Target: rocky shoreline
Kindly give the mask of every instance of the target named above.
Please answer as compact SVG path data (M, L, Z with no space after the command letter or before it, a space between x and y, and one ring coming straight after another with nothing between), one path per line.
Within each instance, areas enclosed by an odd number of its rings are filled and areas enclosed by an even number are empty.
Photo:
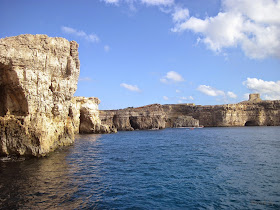
M0 149L0 155L14 155L37 156L43 156L61 146L73 144L76 133L102 133L115 132L115 130L106 125L102 125L99 119L98 104L101 102L95 98L91 98L73 97L76 90L80 71L80 63L78 55L78 44L74 41L70 42L63 38L51 38L45 35L30 35L29 34L0 39Z
M119 130L156 129L179 127L197 127L201 126L208 127L222 127L245 126L280 126L280 100L268 101L261 101L259 94L250 94L250 97L248 101L244 101L237 104L229 104L221 105L205 106L190 104L173 104L165 105L155 104L142 107L117 110L110 110L100 111L100 116L102 123L106 124Z
M262 101L258 94L251 94L249 101L233 104L210 106L203 106L191 104L175 104L167 105L153 104L142 107L117 110L107 110L99 111L98 106L100 102L99 98L74 97L80 72L80 63L78 55L78 44L74 41L70 42L63 38L51 38L46 35L31 35L27 34L0 39L0 156L13 155L35 156L37 157L44 156L59 147L73 144L76 133L110 133L124 130L163 129L169 127L197 127L201 125L206 126L244 126L248 125L269 126L280 126L280 101Z

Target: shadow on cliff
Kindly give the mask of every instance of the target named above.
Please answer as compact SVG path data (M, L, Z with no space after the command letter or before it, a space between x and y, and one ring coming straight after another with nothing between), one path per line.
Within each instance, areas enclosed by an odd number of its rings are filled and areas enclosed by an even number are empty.
M27 116L28 114L28 103L24 93L24 91L20 85L18 77L16 72L12 70L10 66L4 65L0 63L0 98L2 99L2 103L0 103L0 116L5 116L8 112L13 115L18 116Z

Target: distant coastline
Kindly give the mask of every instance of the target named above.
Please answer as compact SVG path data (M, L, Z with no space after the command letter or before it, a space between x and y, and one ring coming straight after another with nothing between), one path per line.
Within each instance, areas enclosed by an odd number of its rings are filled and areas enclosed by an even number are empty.
M235 104L213 105L206 105L206 106L191 104L169 104L165 105L155 104L134 108L130 107L125 109L113 110L102 110L99 115L102 123L115 128L118 130L128 130L161 129L169 127L197 127L201 126L210 127L223 127L246 126L280 126L280 100L261 100L259 93L249 94L249 100Z

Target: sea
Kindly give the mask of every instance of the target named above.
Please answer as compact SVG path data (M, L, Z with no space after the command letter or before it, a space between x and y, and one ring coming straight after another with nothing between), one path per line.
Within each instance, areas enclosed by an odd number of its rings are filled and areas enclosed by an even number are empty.
M115 134L94 135L77 135L75 144L56 151L43 158L26 158L4 157L0 158L0 209L262 209L280 209L280 127L238 127L220 128L199 128L195 129L181 128L170 128L162 130L155 130L119 132Z

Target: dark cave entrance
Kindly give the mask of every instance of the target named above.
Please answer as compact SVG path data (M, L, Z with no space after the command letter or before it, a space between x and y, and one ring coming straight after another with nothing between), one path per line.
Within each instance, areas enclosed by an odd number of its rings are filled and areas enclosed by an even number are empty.
M245 124L245 126L258 126L258 123L256 121L250 120L252 121L247 121Z
M136 129L140 129L140 127L138 123L137 122L137 117L130 116L129 119L130 124L132 128L136 130Z

